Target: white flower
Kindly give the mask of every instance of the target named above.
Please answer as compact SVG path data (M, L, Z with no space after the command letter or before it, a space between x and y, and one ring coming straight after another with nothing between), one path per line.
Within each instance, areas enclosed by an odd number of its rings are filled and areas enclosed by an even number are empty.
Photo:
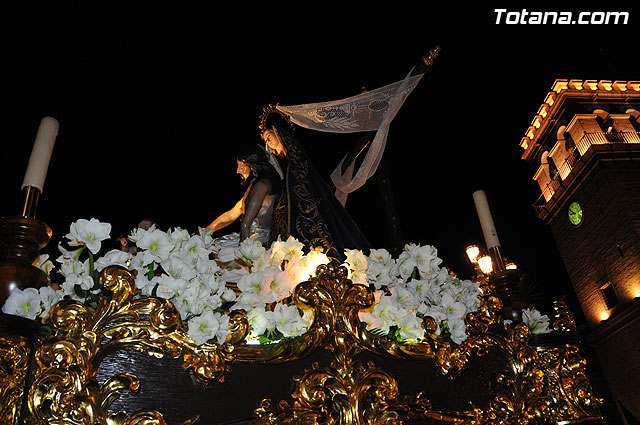
M179 227L173 228L175 229L170 229L167 233L169 240L173 243L174 247L180 249L183 243L189 240L190 236L188 231Z
M229 316L225 314L218 313L214 313L214 316L218 322L219 326L216 335L217 342L220 344L225 344L226 339L230 332L229 327Z
M401 317L397 323L399 334L402 339L419 339L424 337L424 331L422 327L422 321L412 313L408 312Z
M212 235L213 231L212 229L209 229L198 227L198 230L197 235L202 239L204 246L208 248L206 249L211 249L212 246L214 242L214 239Z
M49 259L49 255L47 254L42 254L37 257L32 264L33 266L37 267L43 271L49 277L50 273L55 266Z
M290 235L286 241L282 241L278 235L278 239L272 244L271 251L271 257L274 264L280 266L283 261L290 261L293 259L300 259L303 255L304 244L300 242Z
M179 294L185 289L187 285L187 281L183 279L177 279L173 277L168 275L163 274L153 278L152 283L158 285L156 291L157 296L169 300L175 296Z
M455 344L460 344L467 339L466 330L466 325L462 319L448 319L447 324L449 331L451 339Z
M220 324L213 312L208 310L201 315L195 317L188 321L188 333L197 345L201 345L214 338L215 338L220 327Z
M223 303L223 301L221 297L217 294L210 294L203 300L204 306L205 304L205 309L210 308L208 309L214 310L218 309Z
M331 261L326 254L317 250L312 250L302 258L300 262L301 266L305 269L305 273L307 276L303 279L306 280L315 275L317 269L320 265L327 264Z
M419 303L418 299L414 296L412 292L405 288L401 286L395 286L390 288L391 296L394 303L403 308L408 310L412 310L416 308Z
M148 230L141 228L135 227L137 228L132 229L130 235L129 233L128 239L133 242L136 243L145 235L148 231L152 231L155 230L155 224L148 229Z
M79 248L72 250L67 250L63 247L61 241L58 245L58 248L62 255L55 261L57 261L62 263L66 260L78 260L79 257L84 249L84 247Z
M43 317L46 317L52 307L64 297L62 291L56 290L48 286L44 286L39 289L39 293L42 306L43 309L42 314Z
M237 287L244 293L250 293L259 296L262 294L264 286L266 285L266 277L261 273L252 273L244 276L237 282Z
M192 284L187 287L177 295L173 302L176 307L179 311L183 320L192 315L199 315L203 313L206 305L205 303L208 291L199 285Z
M199 235L194 235L182 243L180 250L180 255L184 258L189 258L196 262L202 260L208 260L211 251L206 248L203 240Z
M265 254L266 250L257 238L252 236L252 237L247 238L241 242L236 250L236 254L237 258L242 259L244 263L251 267L253 263Z
M461 319L466 314L466 310L465 305L461 303L454 300L452 296L447 292L442 294L441 305L444 313L448 319Z
M394 260L389 251L385 249L371 249L369 257L369 263L373 262L382 265L386 267L392 267L394 263Z
M230 302L235 301L237 297L234 291L231 289L223 286L218 293L218 294L223 302Z
M262 288L262 300L266 303L270 303L280 301L291 295L293 287L288 275L287 272L283 271L276 267L273 266L266 269L263 273L266 282Z
M145 250L143 256L143 260L144 266L154 261L160 263L168 258L171 251L174 247L167 234L160 230L156 229L152 231L146 231L137 242L138 248Z
M353 272L366 272L368 265L368 260L362 251L353 249L346 249L345 252L346 259L345 262Z
M34 288L27 288L23 290L16 288L11 293L3 305L2 310L4 313L27 318L32 320L36 318L40 312L41 308L41 299L38 290Z
M235 303L231 308L231 310L242 310L249 311L255 308L262 308L264 311L265 304L261 299L259 295L254 293L248 292L244 292L238 296Z
M547 315L542 315L538 310L534 308L524 309L522 312L522 319L529 329L532 334L543 334L552 332L552 329L549 329L550 321Z
M278 303L273 312L273 320L275 321L276 329L282 333L285 336L289 337L301 335L306 331L306 327L295 305L288 306L280 303Z
M251 329L251 334L254 336L259 336L263 334L267 331L275 329L276 323L275 325L274 315L272 311L266 311L264 305L250 309L247 313L248 319Z
M251 271L254 272L261 272L273 266L278 267L278 265L274 263L269 252L265 250L264 253L257 258L253 260Z
M196 270L201 274L215 274L221 271L221 270L216 261L211 259L199 257L198 258L195 265Z
M369 314L366 312L361 312L359 316L361 320L367 323L369 328L376 328L381 330L386 333L389 332L389 328L397 324L398 320L402 315L400 307L395 302L392 297L383 295L381 291L376 291L376 299L378 300L374 305L373 311Z
M421 273L426 275L437 269L437 266L443 261L437 257L437 250L433 247L428 245L424 246L413 244L407 244L405 247L405 252L409 254L409 256L415 260L416 266Z
M101 241L110 238L109 234L111 231L111 224L107 223L102 223L93 217L91 220L80 219L76 222L72 223L70 227L70 233L65 236L70 240L70 245L86 245L89 250L95 255L100 249L101 245Z
M149 280L149 279L146 273L146 269L139 268L141 269L134 269L138 271L137 272L135 279L136 288L140 289L143 295L150 295L156 283L156 282Z
M398 273L405 282L412 276L417 265L415 258L411 257L409 253L405 251L400 256L397 263Z
M132 254L126 251L115 249L108 252L99 258L94 262L94 266L96 270L101 271L106 267L112 265L117 265L125 267L132 257Z
M368 258L368 267L366 273L368 282L373 284L377 290L384 286L391 284L394 280L394 276L396 272L396 264L390 253L384 249L372 249Z
M90 275L83 273L77 274L71 273L65 276L65 282L63 285L63 289L66 283L69 288L75 288L76 285L78 285L84 290L89 290L93 288L94 282Z
M166 260L161 262L162 269L170 276L176 279L182 279L188 281L196 276L194 269L191 264L189 264L182 259L176 256L172 256Z

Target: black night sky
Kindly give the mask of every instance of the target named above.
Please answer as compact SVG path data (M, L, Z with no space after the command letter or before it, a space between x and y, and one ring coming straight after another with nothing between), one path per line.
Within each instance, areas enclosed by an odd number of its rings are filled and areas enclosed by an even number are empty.
M385 154L405 242L435 245L444 264L464 277L472 272L463 250L470 243L485 244L471 193L485 189L505 256L517 262L521 269L554 295L565 293L570 283L548 228L536 218L532 205L540 193L530 167L522 158L519 143L555 79L638 80L638 12L624 6L631 16L627 25L496 25L495 6L416 7L333 4L316 9L239 3L235 6L138 6L136 10L109 2L91 6L61 4L3 6L2 67L5 75L0 82L4 112L0 125L2 216L18 215L22 198L20 188L40 119L50 114L61 123L37 216L54 230L54 238L45 250L57 257L57 243L74 220L94 217L113 224L112 237L128 233L142 217L154 217L163 229L179 226L194 231L233 205L242 194L235 172L235 153L240 146L258 143L258 118L263 106L273 102L288 105L339 99L400 80L434 46L441 45L441 54L392 122ZM376 180L372 180L348 199L347 208L376 247L387 247L388 239ZM319 171L327 176L357 137L313 133L300 129L298 134ZM527 10L572 10L556 7Z

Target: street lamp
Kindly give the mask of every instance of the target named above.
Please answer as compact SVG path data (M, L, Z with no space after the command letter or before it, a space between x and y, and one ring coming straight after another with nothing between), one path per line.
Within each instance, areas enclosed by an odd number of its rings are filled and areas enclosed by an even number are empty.
M471 263L476 263L478 259L480 252L480 248L476 245L471 245L466 248L466 253Z
M479 257L477 261L479 267L482 272L486 275L490 275L493 271L493 265L492 261L491 256L487 255L482 255L484 256Z

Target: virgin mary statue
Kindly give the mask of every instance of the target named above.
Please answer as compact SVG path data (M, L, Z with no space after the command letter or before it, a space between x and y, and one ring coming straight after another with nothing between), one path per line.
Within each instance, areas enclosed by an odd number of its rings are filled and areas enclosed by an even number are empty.
M296 139L293 132L279 126L262 127L262 137L271 156L271 162L283 179L283 189L275 203L272 216L271 242L280 239L285 240L291 235L311 249L319 249L330 257L341 261L345 259L344 249L358 249L368 252L371 247L367 239L335 195L333 191L314 168L304 149Z

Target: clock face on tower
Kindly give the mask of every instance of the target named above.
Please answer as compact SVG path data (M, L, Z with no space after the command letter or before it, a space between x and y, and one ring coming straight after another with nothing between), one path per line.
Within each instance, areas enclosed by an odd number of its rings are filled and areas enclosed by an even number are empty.
M568 216L569 220L572 224L576 226L580 224L582 221L583 215L583 211L581 205L577 202L573 202L569 205L568 212Z

